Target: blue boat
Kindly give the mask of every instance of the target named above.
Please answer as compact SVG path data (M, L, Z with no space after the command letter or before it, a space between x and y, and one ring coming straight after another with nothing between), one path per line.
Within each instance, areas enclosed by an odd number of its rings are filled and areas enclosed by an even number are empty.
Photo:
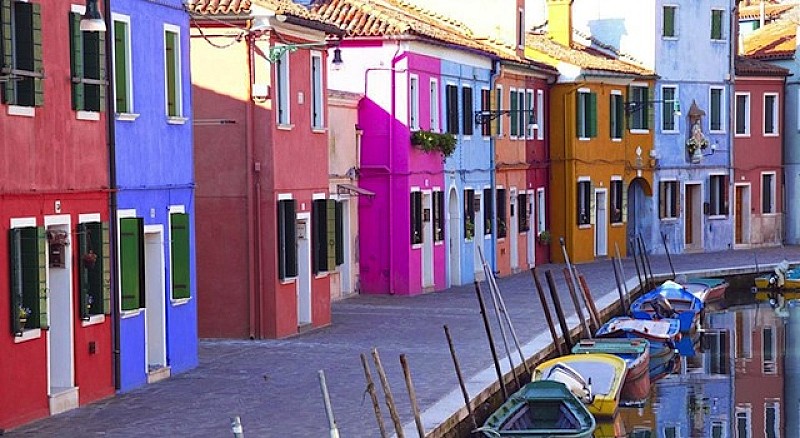
M679 326L680 322L676 319L649 320L637 319L629 317L614 317L597 330L595 337L600 338L622 338L633 339L637 338L646 339L649 343L649 375L652 382L674 371L679 364L679 360L676 356L676 348L681 337Z
M630 311L631 316L637 319L648 320L657 320L669 318L674 318L680 320L680 332L686 334L693 335L698 327L702 310L704 306L700 299L681 285L672 281L665 281L663 284L648 292L637 299L631 304Z

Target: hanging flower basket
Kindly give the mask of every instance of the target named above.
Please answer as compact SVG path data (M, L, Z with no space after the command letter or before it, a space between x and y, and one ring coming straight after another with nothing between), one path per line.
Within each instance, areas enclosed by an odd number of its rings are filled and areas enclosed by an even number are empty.
M88 269L90 269L94 267L96 263L97 259L97 254L96 254L91 250L89 250L89 252L84 254L81 258L82 260L83 265Z

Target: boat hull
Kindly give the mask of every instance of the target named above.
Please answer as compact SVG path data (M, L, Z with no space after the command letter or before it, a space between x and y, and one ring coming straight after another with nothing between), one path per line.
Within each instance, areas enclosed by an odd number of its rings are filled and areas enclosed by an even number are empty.
M605 338L646 339L649 344L649 362L648 369L651 382L661 378L673 371L678 361L676 355L676 348L677 342L680 337L679 321L668 319L657 321L638 320L627 317L617 317L610 320L596 331L596 337Z
M667 281L658 287L636 299L631 305L630 311L633 318L647 320L657 320L669 318L674 318L680 320L680 332L687 334L694 333L699 325L703 304L701 300L678 283Z
M581 340L571 351L575 354L598 353L606 353L615 355L625 360L627 368L626 377L621 392L620 403L627 405L635 405L640 404L648 398L650 390L650 349L648 340L635 338L631 339L599 339Z
M686 283L682 283L682 286L694 295L698 297L704 304L714 303L722 300L725 296L729 283L723 280L711 278L695 278Z

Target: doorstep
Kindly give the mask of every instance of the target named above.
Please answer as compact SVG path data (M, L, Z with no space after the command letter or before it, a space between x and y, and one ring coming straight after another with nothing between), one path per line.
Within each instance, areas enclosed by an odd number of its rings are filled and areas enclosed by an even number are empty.
M147 379L147 383L150 384L158 382L166 379L170 377L171 373L171 369L169 366L153 367L148 372Z
M51 393L49 396L49 407L51 415L56 415L79 407L78 387L63 387L61 388L52 388Z

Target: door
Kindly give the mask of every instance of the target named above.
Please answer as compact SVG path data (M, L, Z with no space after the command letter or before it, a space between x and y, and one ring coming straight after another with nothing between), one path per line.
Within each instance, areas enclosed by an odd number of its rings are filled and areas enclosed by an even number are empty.
M453 188L450 190L448 210L449 250L450 285L460 285L460 245L462 233L459 226L462 222L460 216L461 209L456 190Z
M166 333L165 312L166 306L165 269L163 227L159 225L153 226L147 225L145 229L144 241L145 285L145 319L146 329L145 340L147 348L147 361L148 373L167 366L166 353Z
M685 224L685 246L688 247L692 246L694 243L693 227L694 221L694 206L693 202L694 194L691 185L686 185L685 202L686 207Z
M745 214L743 210L744 186L736 186L735 189L735 244L740 244L744 243L743 234L743 215Z
M595 257L602 257L607 256L608 236L608 221L606 201L606 197L607 193L605 189L599 190L599 189L595 191Z
M510 224L510 249L511 253L510 258L510 265L512 272L516 271L519 266L519 255L518 251L519 241L519 232L518 213L518 203L517 192L515 188L511 188L510 195L509 209L510 217L509 216Z
M421 268L422 274L422 288L434 287L433 256L433 232L432 209L432 196L430 191L424 192L422 201L423 207L422 264Z
M74 305L72 290L72 260L70 247L66 246L63 263L56 265L52 260L48 260L46 277L49 290L49 329L47 333L49 352L48 362L49 378L49 394L53 400L63 394L68 394L75 387L74 370L74 340L73 325ZM68 224L60 224L47 226L48 233L63 233L70 234L70 228ZM69 408L77 407L77 395L75 395L74 405ZM57 404L51 403L51 413L56 413L60 411L53 412L53 407ZM67 395L68 400L73 398Z
M531 268L535 266L535 239L537 228L537 224L535 220L536 216L534 208L536 201L533 191L528 191L528 199L527 212L524 213L528 215L528 228L526 243L527 241L527 253L528 267Z
M339 266L340 278L340 286L342 295L353 294L352 261L351 251L352 245L351 239L352 233L350 215L350 201L346 199L339 201L342 214L342 225L343 259L343 263Z
M484 242L485 240L484 227L480 225L484 223L484 210L486 207L486 202L492 202L488 199L483 199L482 195L476 192L473 208L475 211L475 223L473 240L474 244L474 252L473 256L474 262L474 275L476 280L484 280L483 267L481 261L480 254L483 254L484 258L488 257L485 251Z
M702 217L703 211L701 185L696 183L685 185L686 210L685 227L685 247L689 250L702 248Z
M297 314L298 326L304 326L312 323L311 306L311 259L310 228L310 217L309 213L297 214L296 228L297 226L297 243L298 265L297 290Z

